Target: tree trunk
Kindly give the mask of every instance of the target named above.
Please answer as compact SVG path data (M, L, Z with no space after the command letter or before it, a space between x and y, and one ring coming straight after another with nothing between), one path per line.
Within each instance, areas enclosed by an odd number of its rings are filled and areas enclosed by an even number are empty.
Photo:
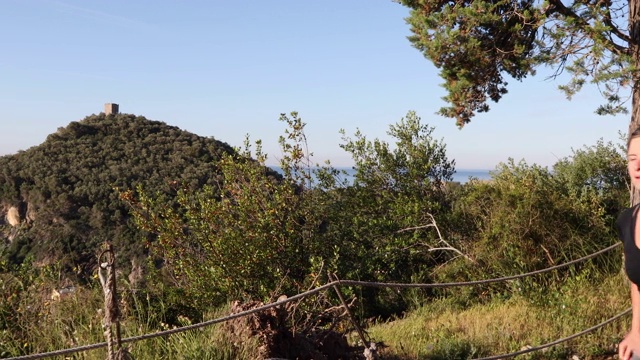
M629 48L632 58L632 65L636 70L633 76L632 97L631 121L630 121L628 134L630 135L640 124L640 73L637 69L640 69L640 0L629 0L629 33L631 41ZM632 206L638 204L640 201L640 189L636 189L632 183L630 194L630 202Z

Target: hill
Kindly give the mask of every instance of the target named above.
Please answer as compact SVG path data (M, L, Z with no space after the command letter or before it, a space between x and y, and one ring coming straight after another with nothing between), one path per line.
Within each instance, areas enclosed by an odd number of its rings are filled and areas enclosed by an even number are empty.
M130 222L128 211L119 198L119 192L139 186L171 196L177 183L196 188L219 181L219 171L215 165L223 153L234 153L234 148L223 142L190 133L164 123L129 114L106 115L102 113L74 122L52 134L41 144L15 154L0 157L0 247L4 259L12 263L21 263L28 256L40 264L58 262L81 273L94 263L99 244L109 239L128 260L144 253L139 232Z

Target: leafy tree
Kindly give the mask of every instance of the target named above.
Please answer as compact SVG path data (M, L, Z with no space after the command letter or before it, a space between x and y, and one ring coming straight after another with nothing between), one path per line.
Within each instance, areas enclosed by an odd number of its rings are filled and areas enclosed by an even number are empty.
M558 161L553 167L554 177L563 182L569 191L576 196L589 196L592 192L598 197L605 210L605 214L612 226L619 212L628 202L629 184L624 149L610 142L605 143L600 139L595 145L587 146L573 151L572 155Z
M177 190L177 206L168 205L163 198L155 196L142 189L124 194L140 227L157 237L150 245L153 255L163 259L168 270L179 286L206 305L240 297L246 299L264 299L284 293L299 292L310 268L310 259L332 246L317 240L323 212L314 206L322 206L323 202L318 199L324 183L328 183L328 174L320 177L324 179L316 189L311 189L315 182L305 145L304 124L295 112L288 116L283 113L280 120L288 124L286 135L280 138L282 156L280 165L284 176L274 176L265 170L267 155L262 152L261 142L257 140L254 151L247 137L244 149L237 149L238 155L224 154L218 163L222 176L218 186L206 186L202 190L184 185Z
M448 258L446 251L430 252L439 245L439 238L430 226L435 219L447 219L446 182L451 180L454 163L446 158L445 144L432 138L433 128L423 124L415 113L411 112L397 124L390 126L389 134L397 140L394 146L377 139L370 141L358 131L354 140L344 135L343 148L355 158L356 175L352 185L340 180L341 174L329 165L321 166L310 161L311 154L306 147L304 124L296 113L280 116L287 125L285 136L280 137L282 178L265 177L264 164L267 158L257 141L255 151L247 141L243 150L237 150L239 156L224 155L218 163L222 173L222 180L217 187L205 187L202 191L185 186L177 190L178 206L173 206L145 191L124 194L139 225L157 238L149 244L153 254L162 258L177 284L197 298L221 301L239 297L247 299L266 298L283 293L297 292L306 288L307 280L329 271L343 278L388 281L425 280L430 267ZM359 297L372 309L377 301L386 307L403 308L396 294L374 291Z
M629 97L624 94L623 88L631 88L631 115L629 133L640 125L640 86L638 82L640 63L640 0L634 0L567 0L534 1L530 0L484 0L446 1L438 0L395 0L412 9L407 21L413 34L409 38L412 44L439 68L448 94L443 98L451 105L440 109L440 114L455 118L458 126L463 127L478 112L489 111L488 99L498 102L507 91L506 75L518 80L534 74L539 66L555 67L557 75L565 71L571 75L570 81L560 87L569 99L588 82L596 84L606 101L595 110L599 114L627 113L625 105ZM640 189L631 188L631 205L640 202Z
M448 94L444 98L450 105L441 109L440 114L457 119L458 126L462 127L478 112L489 111L488 100L498 102L507 91L506 74L518 80L534 74L537 68L543 65L554 66L557 74L567 71L572 77L568 84L560 87L570 99L588 81L598 84L606 102L597 109L598 114L611 114L624 112L625 97L620 96L621 87L632 86L632 109L631 126L636 127L640 121L640 88L637 84L640 61L640 1L587 0L571 1L494 0L456 1L426 0L397 0L402 4L412 9L407 21L413 34L409 38L412 44L439 68Z
M396 124L390 126L388 133L395 141L393 145L379 139L370 140L358 130L352 139L344 134L342 148L352 155L355 172L353 185L343 191L344 196L341 200L342 213L350 214L330 224L340 227L344 240L340 242L339 273L348 278L378 281L427 281L430 269L439 262L449 258L453 254L433 249L442 247L437 233L433 227L435 221L444 223L449 210L446 190L454 172L454 161L447 160L445 143L432 137L434 128L424 124L415 112L410 112ZM384 290L364 289L364 296L371 302L378 302L381 308L373 310L378 313L388 310L381 307L393 307L392 311L399 310L404 306L395 294Z
M344 144L340 146L350 153L355 163L354 167L356 171L350 195L353 208L350 212L351 216L353 238L372 242L370 257L376 260L369 262L378 274L378 280L383 279L400 281L409 279L414 267L409 265L411 261L425 262L427 246L415 246L425 239L436 239L426 225L430 224L433 216L437 216L446 212L445 182L451 181L454 171L454 161L449 161L446 156L446 147L443 142L433 139L432 135L434 128L424 124L415 112L409 112L406 117L401 119L398 123L389 127L388 134L396 140L395 146L379 139L369 140L360 131L356 131L354 140L343 134Z

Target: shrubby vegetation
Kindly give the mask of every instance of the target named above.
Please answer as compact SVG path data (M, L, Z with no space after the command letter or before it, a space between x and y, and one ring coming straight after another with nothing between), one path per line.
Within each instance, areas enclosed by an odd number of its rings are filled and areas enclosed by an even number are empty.
M623 199L628 199L628 190L623 183L607 183L607 192L588 191L584 185L577 186L574 182L566 181L566 176L587 162L601 161L595 154L589 159L580 158L581 162L575 162L570 158L561 160L555 171L522 162L516 163L512 160L505 164L500 164L494 171L490 182L473 181L464 186L463 193L456 201L454 213L457 223L466 224L458 234L460 241L460 246L472 261L459 259L446 265L438 271L439 281L460 281L508 276L551 267L595 252L615 242L613 222L618 213L625 205ZM612 274L620 269L618 254L609 253L590 262L537 277L493 285L482 289L484 295L510 294L515 291L538 297L542 288L549 290L578 272L584 267L602 274ZM623 167L619 175L623 176L625 171ZM582 150L573 154L584 154Z
M430 137L433 129L421 123L421 119L412 113L390 128L389 135L398 140L394 146L377 139L370 141L358 131L354 140L345 136L343 148L354 156L356 172L353 185L344 187L339 181L329 181L336 172L330 167L310 163L310 154L305 153L304 124L294 112L290 117L283 115L280 119L288 124L287 136L281 139L283 182L275 182L264 176L264 157L258 144L256 152L252 154L248 142L242 155L255 157L259 162L237 161L230 157L223 157L219 164L225 175L220 187L199 189L185 188L178 192L179 209L164 206L162 200L151 199L145 192L125 194L141 226L159 237L151 247L170 264L176 278L182 279L194 296L225 301L236 296L264 299L278 297L277 291L290 294L303 291L308 285L306 279L321 268L342 278L378 281L428 281L427 270L448 257L442 254L431 254L427 249L438 246L436 232L424 228L435 218L447 213L448 200L444 193L454 171L453 162L446 159L445 144ZM384 303L374 311L398 311L404 308L402 299L390 293ZM379 301L370 293L368 307Z
M12 313L11 308L33 301L34 293L69 278L68 265L95 256L95 245L105 239L117 240L118 256L125 263L144 254L148 260L145 285L124 296L129 321L144 321L145 329L156 329L201 319L203 315L234 301L271 301L284 294L289 296L329 281L327 273L342 279L395 282L441 282L474 280L511 275L550 267L594 252L614 243L613 221L628 201L625 161L620 147L602 142L576 150L549 169L512 160L495 168L490 181L473 180L464 184L451 183L455 162L447 158L445 142L433 138L433 129L411 111L388 130L392 143L367 137L358 130L352 137L343 132L343 149L353 157L355 174L351 182L329 163L316 165L307 149L305 125L297 113L280 115L285 131L280 139L282 175L268 169L260 141L247 140L241 150L132 115L90 117L50 136L42 146L2 159L1 198L8 204L28 203L36 208L36 220L24 228L7 249L2 267L3 298L0 344L36 343L30 329L47 311ZM619 276L620 252L612 252L593 260L540 276L482 287L415 291L362 288L343 289L360 319L390 319L410 311L448 304L454 308L475 308L494 303L544 311L571 298L572 292L610 282ZM309 329L313 313L322 319L320 305L338 304L332 293L304 304L287 320L297 329ZM463 352L480 345L488 355L486 338L476 343L458 339L431 353ZM13 355L62 346L52 342L46 345L24 347L3 345ZM595 300L584 295L585 304L601 303L597 312L578 315L591 320L603 314L606 298ZM51 254L65 254L64 249L75 250L44 264L35 239ZM70 150L80 148L99 154L92 160ZM84 289L100 298L91 280ZM316 327L329 327L327 320L312 323ZM574 310L593 308L576 304ZM426 354L421 350L405 358ZM239 347L229 352L239 357ZM39 267L30 267L39 258Z
M82 267L81 271L90 271L99 244L106 240L113 241L125 258L141 256L144 252L139 231L129 223L129 211L119 197L120 192L140 185L155 189L167 199L174 191L172 184L183 183L194 188L217 183L220 172L216 162L225 154L233 154L233 149L225 143L195 135L163 123L128 114L108 115L101 114L91 116L67 126L48 136L44 143L13 155L0 157L0 209L14 206L20 209L23 221L18 229L5 225L4 257L14 264L20 264L28 255L40 263L61 263L68 268Z

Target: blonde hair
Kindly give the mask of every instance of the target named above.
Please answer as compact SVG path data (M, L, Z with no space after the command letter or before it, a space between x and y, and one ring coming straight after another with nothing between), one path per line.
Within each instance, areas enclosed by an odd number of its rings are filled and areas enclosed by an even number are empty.
M640 126L639 126L635 128L635 130L630 133L627 142L627 149L628 151L631 141L635 138L636 138L640 137Z

